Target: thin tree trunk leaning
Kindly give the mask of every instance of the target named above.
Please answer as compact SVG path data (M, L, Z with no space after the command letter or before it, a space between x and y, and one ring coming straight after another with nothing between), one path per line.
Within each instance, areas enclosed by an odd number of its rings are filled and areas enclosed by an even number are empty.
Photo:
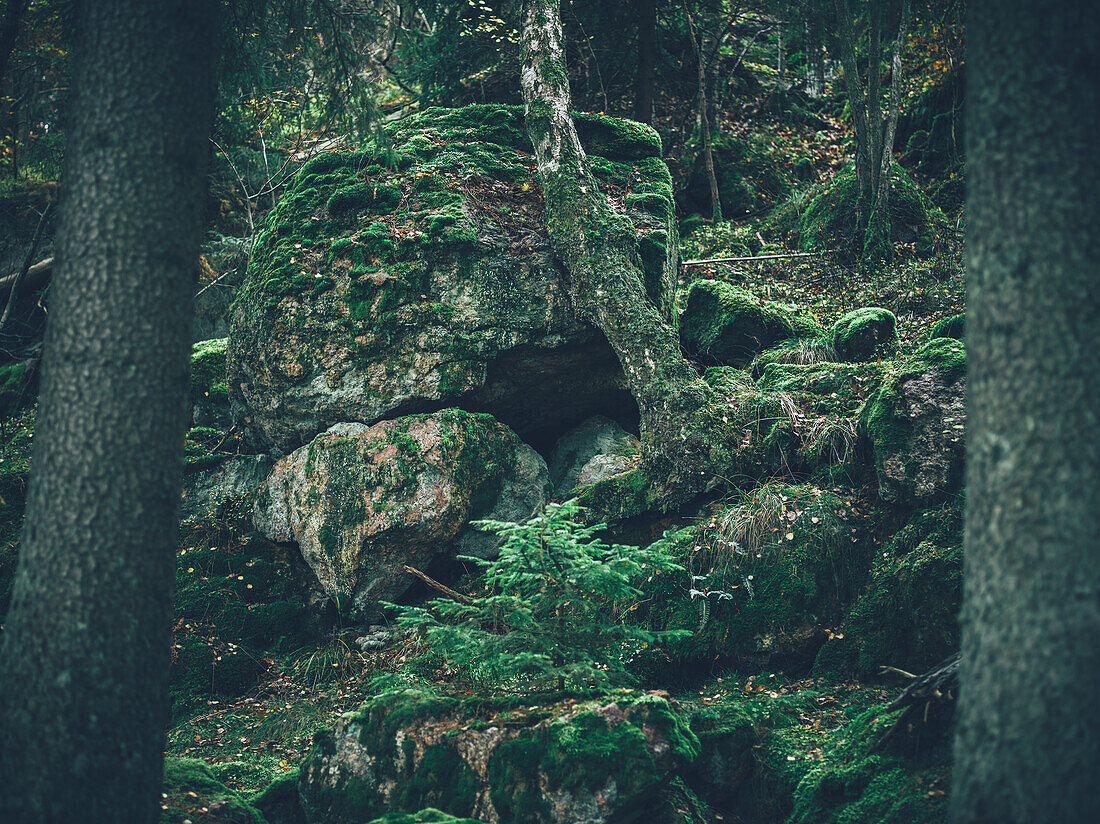
M1100 170L1093 149L1100 126L1100 16L1075 0L971 0L967 25L968 306L967 343L969 364L968 445L962 660L951 817L954 824L1057 824L1100 821L1100 716L1095 709L1100 657L1100 362L1095 349L1100 335L1100 238L1095 227L1100 214Z
M710 192L712 209L711 218L716 223L722 219L722 211L719 190L716 176L710 123L707 62L705 58L705 50L696 31L690 12L686 5L684 9L687 20L693 48L697 61L697 81L696 128L699 133Z
M3 312L0 315L0 331L3 329L18 298L18 289L23 278L25 278L31 269L40 244L43 230L53 207L53 202L47 204L38 222L21 269L16 273L7 290L7 297Z
M174 563L187 397L194 264L200 239L207 133L212 111L217 0L88 0L78 6L71 129L66 155L57 256L46 339L32 473L17 576L0 658L0 819L7 824L157 822L167 701Z
M652 122L655 79L657 19L657 0L641 0L639 9L638 34L638 59L635 80L635 95L634 120L648 124Z
M648 300L644 290L634 229L628 219L614 212L592 176L570 113L570 97L562 50L559 0L526 0L522 42L523 66L521 77L528 133L533 143L543 193L552 248L569 273L569 288L575 312L599 326L618 356L640 411L644 471L660 485L663 502L678 501L704 488L726 462L714 394L682 356L677 335Z
M900 102L903 73L902 56L908 31L910 12L910 0L902 0L899 23L891 59L891 75L890 98L882 135L877 188L872 211L873 219L884 220L888 206L893 160L893 149L898 118L900 113ZM885 220L885 231L889 233L889 222Z

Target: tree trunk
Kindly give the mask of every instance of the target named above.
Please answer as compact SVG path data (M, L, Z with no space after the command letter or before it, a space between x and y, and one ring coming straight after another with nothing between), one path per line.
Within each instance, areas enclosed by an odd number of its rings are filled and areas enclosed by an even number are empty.
M599 326L618 356L640 410L644 470L662 486L661 497L665 503L683 499L705 487L724 462L714 394L682 356L677 335L647 299L643 285L636 239L629 219L614 212L592 176L570 113L570 97L562 50L559 0L526 0L522 42L523 64L521 76L528 132L534 147L552 247L569 272L569 288L575 312Z
M6 822L157 822L167 702L172 587L187 397L193 282L201 222L207 135L212 111L216 1L212 0L86 0L78 9L70 138L65 161L63 194L30 487L17 577L0 659L0 787L0 819Z
M816 0L812 0L808 4L805 11L806 92L807 96L815 100L824 94L825 86L825 69L823 49L823 24L821 12L817 7Z
M856 140L856 156L855 163L859 196L857 206L857 226L865 227L871 204L871 130L867 105L867 95L859 74L855 48L856 39L850 0L834 0L839 35L836 40L844 73L844 84L848 99Z
M967 30L968 249L968 461L961 689L951 818L956 824L1100 821L1100 716L1096 711L1097 678L1100 673L1100 419L1100 362L1095 351L1100 332L1100 238L1094 227L1100 212L1100 171L1093 150L1100 127L1100 16L1073 0L1034 3L1027 0L971 0Z
M18 36L23 17L29 5L29 0L9 0L0 19L0 89L7 76L7 67Z
M708 103L711 97L709 93L706 51L697 34L690 11L684 6L693 48L697 59L697 80L696 127L700 139L711 198L711 219L715 222L722 220L722 211L714 161L710 115Z
M635 81L635 95L634 120L648 124L652 123L656 56L657 4L657 0L641 0L639 9L638 34L638 58Z

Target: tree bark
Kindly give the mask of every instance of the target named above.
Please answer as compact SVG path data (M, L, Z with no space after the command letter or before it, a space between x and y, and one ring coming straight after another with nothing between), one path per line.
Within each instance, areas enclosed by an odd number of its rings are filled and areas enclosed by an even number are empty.
M158 820L171 626L171 600L187 396L193 283L201 223L207 134L212 112L216 1L212 0L86 0L78 9L74 73L76 84L66 165L31 479L16 582L0 659L0 786L0 819L6 822L154 822Z
M968 283L968 458L961 689L952 796L952 822L1046 823L1100 821L1100 723L1095 696L1100 667L1100 423L1100 362L1095 351L1100 332L1100 241L1094 225L1100 213L1100 172L1093 149L1100 126L1100 16L1073 0L1033 3L1026 0L971 0L967 25Z
M834 0L835 10L839 31L837 44L844 73L844 84L848 99L856 140L856 158L855 162L859 195L857 207L857 225L861 227L866 225L871 203L871 129L867 104L867 94L859 74L855 48L856 39L850 0Z
M638 39L638 58L635 81L635 95L634 120L648 124L652 123L655 78L657 18L657 0L641 0L639 6Z
M614 212L592 176L570 113L570 97L562 50L559 0L526 0L522 41L523 65L521 80L526 109L526 124L534 149L546 206L547 222L552 248L569 273L569 288L575 312L599 326L618 356L640 411L644 471L662 487L660 498L665 503L683 499L704 488L725 463L714 394L682 356L677 335L648 300L643 285L636 239L629 219Z

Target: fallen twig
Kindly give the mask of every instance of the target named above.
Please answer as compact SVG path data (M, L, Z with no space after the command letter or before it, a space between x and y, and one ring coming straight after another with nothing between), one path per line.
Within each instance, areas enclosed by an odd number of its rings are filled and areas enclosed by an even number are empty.
M465 605L473 605L473 600L455 591L435 580L423 572L409 565L404 565L404 570L420 579L430 586L445 594L454 600Z

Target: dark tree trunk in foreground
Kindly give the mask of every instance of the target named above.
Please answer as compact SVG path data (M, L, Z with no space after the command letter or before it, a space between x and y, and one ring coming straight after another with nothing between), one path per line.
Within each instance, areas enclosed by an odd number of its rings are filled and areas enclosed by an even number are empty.
M635 81L635 95L634 120L648 124L652 122L655 78L657 17L657 0L640 0L638 12L638 57Z
M1100 213L1100 169L1094 152L1100 127L1100 17L1090 5L1068 0L1049 2L971 0L968 26L968 351L970 376L963 660L951 819L958 824L1100 821L1100 720L1096 698L1100 667L1100 358L1100 243L1095 225Z
M208 124L212 105L216 0L87 0L79 9L74 75L76 86L66 164L33 465L18 573L0 660L0 820L7 822L155 822L157 818L167 700L172 585L188 380L192 294L200 228Z
M682 498L702 488L724 464L713 393L682 355L677 335L648 300L644 291L636 239L629 219L614 212L593 176L570 114L570 94L563 60L558 0L526 0L523 46L522 90L526 106L526 126L534 146L552 247L569 272L569 286L575 312L595 323L603 331L618 356L641 413L642 445L646 469L663 487L664 499Z
M18 36L23 17L29 5L29 0L9 0L0 19L0 87L7 75L7 66Z

